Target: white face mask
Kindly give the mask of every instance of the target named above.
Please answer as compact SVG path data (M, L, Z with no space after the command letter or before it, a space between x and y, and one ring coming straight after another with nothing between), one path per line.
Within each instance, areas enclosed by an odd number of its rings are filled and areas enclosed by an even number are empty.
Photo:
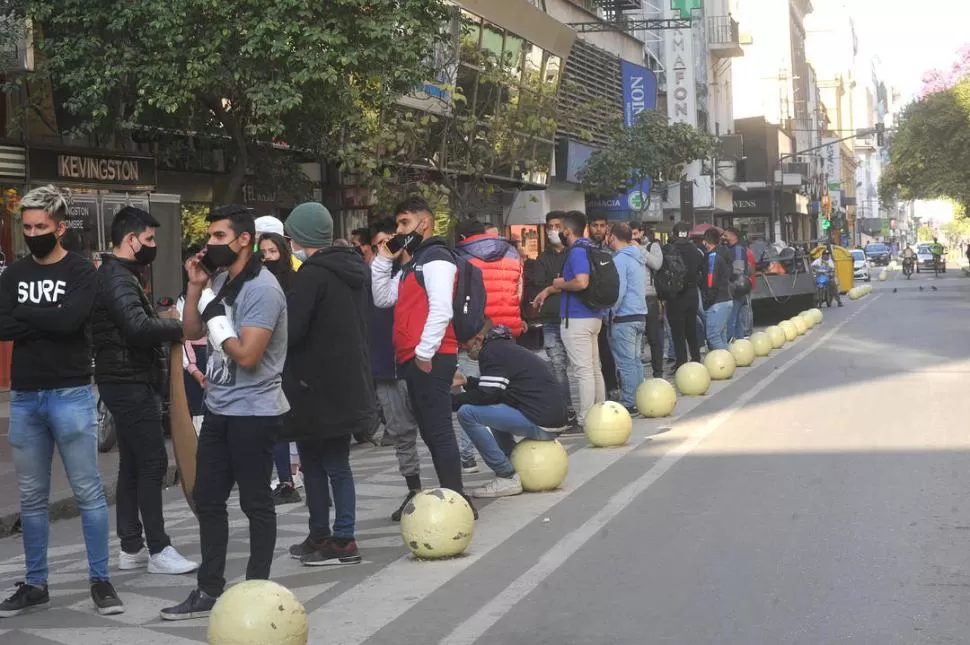
M550 243L554 245L561 245L562 243L558 231L547 229L547 238Z

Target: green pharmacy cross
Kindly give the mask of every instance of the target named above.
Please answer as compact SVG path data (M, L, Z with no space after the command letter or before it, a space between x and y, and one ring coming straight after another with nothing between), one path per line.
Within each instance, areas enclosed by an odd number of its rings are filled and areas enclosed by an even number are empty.
M702 4L702 0L671 0L671 9L680 11L680 15L682 19L690 19L692 16L692 11L696 9L700 9Z

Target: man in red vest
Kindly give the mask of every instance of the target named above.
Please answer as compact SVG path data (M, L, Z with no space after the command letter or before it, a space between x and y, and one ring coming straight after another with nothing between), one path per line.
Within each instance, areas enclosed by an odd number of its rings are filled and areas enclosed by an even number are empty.
M374 305L381 308L395 307L393 338L397 363L406 382L420 434L430 450L440 485L463 494L462 471L457 441L451 422L451 389L457 365L458 344L452 324L454 291L457 267L444 239L434 235L434 215L428 203L420 197L412 196L397 206L395 213L398 235L380 249L371 266ZM399 280L392 277L393 261L400 256L403 263Z

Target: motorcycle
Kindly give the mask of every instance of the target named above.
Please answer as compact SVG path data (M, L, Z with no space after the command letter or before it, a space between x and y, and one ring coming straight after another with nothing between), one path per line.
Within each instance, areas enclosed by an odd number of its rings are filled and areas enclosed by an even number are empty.
M903 269L903 273L907 279L911 279L911 277L914 271L914 262L913 258L908 257L903 259L903 263L902 267Z
M832 295L830 289L830 284L831 278L827 272L819 272L815 274L816 296L816 306L820 308L824 302L831 309Z

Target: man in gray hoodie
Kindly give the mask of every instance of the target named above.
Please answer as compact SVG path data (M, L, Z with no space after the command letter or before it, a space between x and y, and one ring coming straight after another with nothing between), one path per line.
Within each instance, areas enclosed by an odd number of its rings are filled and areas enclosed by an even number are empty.
M655 378L663 378L664 328L661 305L654 283L654 272L660 269L663 261L662 247L655 237L654 230L643 227L641 223L631 223L634 241L638 243L646 266L646 294L647 308L646 331L645 336L650 349L650 355L652 374Z

